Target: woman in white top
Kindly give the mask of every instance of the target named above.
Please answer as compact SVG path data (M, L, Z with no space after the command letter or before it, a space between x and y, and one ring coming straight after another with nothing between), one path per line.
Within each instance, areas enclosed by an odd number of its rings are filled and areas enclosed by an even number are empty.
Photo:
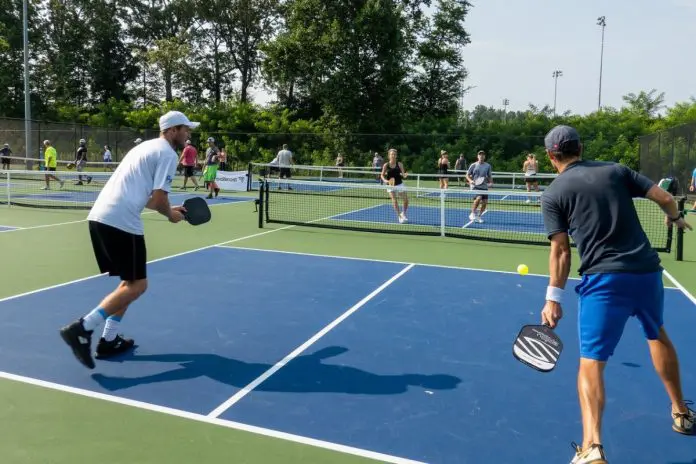
M526 160L523 165L523 171L525 174L525 180L527 192L531 192L532 186L534 186L535 191L539 192L539 187L538 180L536 176L538 172L538 163L533 153L529 153ZM532 198L528 197L526 202L530 203Z

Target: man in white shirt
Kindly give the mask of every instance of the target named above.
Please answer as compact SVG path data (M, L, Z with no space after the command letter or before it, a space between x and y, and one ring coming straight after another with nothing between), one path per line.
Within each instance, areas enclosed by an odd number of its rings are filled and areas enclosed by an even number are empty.
M282 148L283 149L278 152L277 156L279 167L279 180L284 178L289 179L292 177L291 172L291 166L294 164L292 152L288 149L288 145L284 144ZM281 183L278 184L278 189L281 189ZM292 189L288 183L288 190L292 190Z
M199 123L191 122L183 113L172 111L162 116L159 121L161 137L140 143L125 156L100 193L88 216L90 234L96 260L101 272L120 277L121 281L118 287L101 301L97 307L85 316L61 329L61 337L72 349L74 355L82 364L91 369L95 367L91 352L91 337L94 330L105 321L105 326L95 352L96 359L102 359L117 355L129 350L134 346L134 341L117 335L121 319L130 305L147 290L146 260L146 250L141 212L146 208L154 210L168 218L170 222L176 223L184 219L185 210L182 206L172 207L168 198L178 161L176 150L183 148L192 128L198 127Z

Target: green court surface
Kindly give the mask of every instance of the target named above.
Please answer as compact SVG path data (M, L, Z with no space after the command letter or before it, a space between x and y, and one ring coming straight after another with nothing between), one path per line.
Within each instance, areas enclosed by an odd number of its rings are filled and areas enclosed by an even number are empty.
M16 464L32 463L72 464L89 460L113 464L120 463L316 463L343 464L375 461L366 457L259 430L248 430L197 417L177 417L169 412L143 408L140 404L125 404L54 388L49 385L32 385L6 375L0 382L0 450L1 462ZM519 263L527 264L532 274L546 275L548 271L548 247L498 244L462 239L381 234L274 225L259 229L253 201L218 205L213 208L214 221L203 226L174 225L155 213L144 214L149 261L216 245L414 263L514 272ZM46 210L0 206L0 225L19 228L0 233L0 299L88 277L97 273L85 220L86 211ZM696 232L686 233L684 261L676 262L673 254L661 256L667 272L691 294L696 294L696 274L693 270L696 259ZM35 337L58 337L57 326L55 333L37 333ZM75 317L92 308L75 307ZM565 323L575 324L575 314L568 314ZM574 254L573 276L579 260ZM688 218L696 227L696 215ZM32 345L37 340L27 339L24 343ZM132 311L155 309L134 307ZM674 282L666 279L667 286L675 286Z

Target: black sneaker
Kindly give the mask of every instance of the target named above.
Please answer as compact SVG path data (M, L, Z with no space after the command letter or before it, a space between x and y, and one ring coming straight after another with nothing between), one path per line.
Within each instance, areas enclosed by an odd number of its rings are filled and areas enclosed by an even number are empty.
M64 327L60 330L60 334L66 344L71 347L74 355L80 363L90 369L94 369L95 365L90 353L91 349L91 337L93 332L85 330L82 324L82 318L77 321L70 324Z
M134 340L130 339L124 339L121 335L117 335L115 339L111 341L107 341L102 337L100 339L95 352L95 357L98 359L103 359L119 355L132 349L135 344Z

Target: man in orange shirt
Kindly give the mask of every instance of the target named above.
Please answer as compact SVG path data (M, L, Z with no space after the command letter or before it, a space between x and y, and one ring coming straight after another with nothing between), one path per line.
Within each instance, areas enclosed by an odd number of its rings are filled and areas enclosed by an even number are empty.
M197 149L192 145L190 140L186 140L186 145L182 152L179 162L184 168L184 180L182 189L186 189L187 182L190 177L195 186L194 191L198 191L199 187L197 180L194 175L194 170L197 159Z

